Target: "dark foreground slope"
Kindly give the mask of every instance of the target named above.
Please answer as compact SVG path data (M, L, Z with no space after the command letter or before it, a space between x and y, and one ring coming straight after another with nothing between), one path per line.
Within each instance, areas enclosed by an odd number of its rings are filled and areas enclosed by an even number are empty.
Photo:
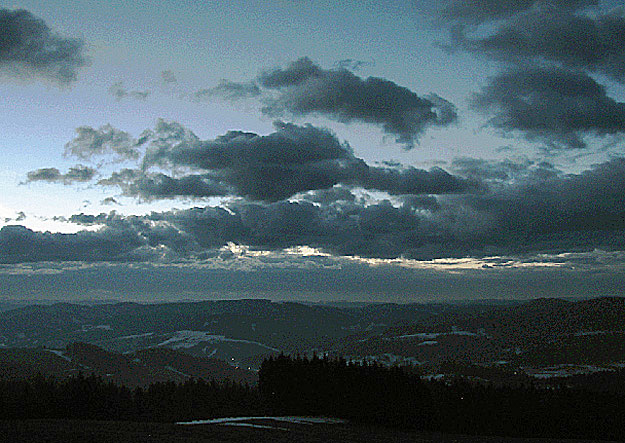
M222 360L194 356L167 348L150 348L126 354L122 354L106 351L94 345L83 343L72 343L62 350L42 348L18 348L0 349L0 381L27 379L40 375L46 377L65 378L74 376L80 373L97 375L107 381L133 388L153 383L170 381L180 383L193 378L254 384L258 378L253 371L233 367Z
M289 430L271 429L261 429L216 425L184 426L169 424L123 422L78 421L66 420L29 420L27 421L0 421L0 437L9 442L38 443L42 442L55 443L118 443L122 442L145 443L246 443L250 442L263 443L318 443L329 442L358 443L362 442L381 443L393 442L402 443L436 443L440 442L475 443L481 442L490 443L554 443L565 442L588 443L592 440L532 439L457 435L402 431L379 427L347 424L339 425L300 425L280 423L280 426Z

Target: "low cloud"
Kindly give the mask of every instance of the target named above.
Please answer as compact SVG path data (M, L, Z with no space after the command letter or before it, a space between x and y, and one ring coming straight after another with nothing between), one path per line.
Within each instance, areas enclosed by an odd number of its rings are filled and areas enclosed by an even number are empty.
M36 232L21 226L6 226L0 229L0 263L12 263L46 261L105 261L128 260L130 256L128 254L146 242L135 232L128 230L123 231L110 228L103 228L97 232L83 231L76 234L65 234L45 232Z
M100 185L120 187L124 195L136 197L146 201L178 197L202 198L216 196L224 196L229 194L229 190L217 181L206 175L189 175L178 178L168 176L162 173L147 173L140 170L125 169L114 173L108 178L98 181Z
M63 37L53 32L44 21L36 17L28 11L22 9L14 10L0 8L0 73L22 78L41 78L51 80L60 84L68 84L77 80L77 71L87 64L83 41L79 39Z

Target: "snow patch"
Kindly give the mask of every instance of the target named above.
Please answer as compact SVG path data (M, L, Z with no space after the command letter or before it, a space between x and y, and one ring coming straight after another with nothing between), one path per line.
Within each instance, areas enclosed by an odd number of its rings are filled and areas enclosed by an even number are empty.
M66 356L63 351L59 350L47 349L47 351L58 356L67 361L70 362L72 361L70 357Z
M153 332L149 332L149 333L138 334L134 335L129 335L125 336L117 337L117 340L127 340L141 338L149 337L153 335L154 334Z
M112 328L109 324L97 325L83 324L81 330L82 332L86 332L94 330L107 330L111 332Z
M166 369L177 374L181 375L185 377L190 377L189 375L178 370L173 367L168 365L169 366L165 366L165 370Z
M216 335L203 331L182 330L180 331L176 331L172 337L156 345L158 347L165 346L174 349L184 348L185 349L194 347L201 343L206 342L210 343L221 342L247 344L252 344L276 352L280 352L280 350L263 344L259 342L248 340L227 338L223 335Z
M424 340L433 340L439 337L444 336L451 336L455 335L462 336L470 336L475 337L481 335L485 335L483 334L475 333L467 331L463 331L459 330L459 331L446 332L442 333L422 333L408 334L394 337L394 339L407 339L416 338Z
M276 430L289 431L289 429L287 428L279 427L264 425L256 424L241 422L228 422L224 423L221 423L221 425L226 426L249 427L251 428L262 429L269 429Z
M204 420L197 420L185 422L177 422L178 425L193 425L216 424L221 424L240 423L255 420L267 420L279 422L283 422L297 424L311 425L318 424L342 424L346 423L346 420L338 419L334 418L320 417L285 416L249 416L247 417L227 417Z
M576 336L590 336L597 335L616 334L621 334L625 333L624 331L618 331L600 330L597 330L593 331L581 331L574 334Z

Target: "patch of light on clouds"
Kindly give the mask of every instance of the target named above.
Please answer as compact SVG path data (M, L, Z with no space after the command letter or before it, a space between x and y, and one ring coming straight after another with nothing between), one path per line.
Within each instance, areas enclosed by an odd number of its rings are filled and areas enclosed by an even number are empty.
M108 263L97 263L73 262L40 262L36 263L25 263L0 265L0 274L5 275L55 275L70 271L76 271L92 269L96 267L101 268L115 266L114 264Z
M328 253L324 252L319 249L304 245L302 246L297 246L286 248L283 250L286 254L293 255L299 255L304 257L313 256L318 256L331 257L332 255Z
M96 231L100 228L97 226L84 226L71 223L62 219L57 219L44 217L30 216L27 214L26 218L18 223L33 231L63 233L69 234L76 233L80 231Z
M429 270L449 272L457 272L471 270L503 268L559 267L564 265L561 263L550 261L531 261L527 262L517 258L506 258L497 256L480 258L474 258L470 257L462 258L443 258L428 260L418 260L402 258L389 259L354 256L345 256L343 258L372 266L391 265L399 266L405 268Z
M221 251L226 251L232 253L234 256L239 257L243 256L250 257L256 257L271 256L274 251L261 250L257 250L251 249L248 245L237 244L233 242L229 242L219 250Z
M479 258L444 258L429 260L371 258L355 256L335 256L310 246L298 246L276 251L251 249L247 246L230 243L215 250L210 258L179 258L172 253L160 260L141 261L129 262L43 262L0 265L0 275L42 275L60 274L64 272L109 267L125 267L129 269L149 269L164 268L194 271L209 270L228 270L248 272L270 269L340 269L351 264L372 267L398 268L443 274L486 273L505 272L509 270L527 271L556 269L582 271L625 271L625 252L596 250L587 252L555 254L542 254L523 257L511 257L495 256Z

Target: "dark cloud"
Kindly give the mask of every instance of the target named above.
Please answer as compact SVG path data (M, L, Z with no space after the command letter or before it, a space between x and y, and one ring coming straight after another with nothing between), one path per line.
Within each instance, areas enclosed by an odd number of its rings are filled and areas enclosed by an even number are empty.
M523 15L507 22L490 35L480 38L467 36L461 31L455 32L455 43L464 49L498 59L524 63L528 61L540 62L546 60L574 69L581 69L606 75L620 82L625 82L625 17L621 10L592 16L569 14L555 11L550 13L539 13Z
M444 19L463 23L476 24L496 20L505 19L520 13L526 12L532 10L549 11L557 10L561 12L575 10L598 4L598 0L449 0L441 3L438 7L438 14Z
M120 100L128 97L140 100L144 100L150 95L150 91L138 91L128 90L124 87L123 82L117 82L109 87L108 92L112 95L118 100Z
M5 262L53 260L134 260L147 261L164 258L196 259L231 242L259 249L272 250L305 245L335 254L385 258L403 257L421 259L456 257L510 256L528 254L624 250L625 239L625 159L619 158L595 166L579 174L564 174L545 163L528 163L500 180L493 180L479 192L445 195L402 196L394 203L384 200L373 203L351 198L345 192L343 197L314 201L282 201L267 203L236 200L221 206L175 210L140 216L123 216L116 213L93 215L80 214L69 218L72 223L104 226L98 231L70 235L34 233L23 228L4 228L0 233L0 251ZM493 162L480 165L483 170L492 169L491 177L501 176L499 171L512 169Z
M559 252L601 249L607 250L622 249L625 245L625 159L618 158L596 166L579 174L564 175L555 171L551 165L541 163L533 166L521 177L511 183L502 182L497 185L491 184L490 191L482 194L466 195L459 199L449 198L446 204L466 208L474 220L481 220L482 228L473 231L465 230L466 238L472 238L476 245L481 244L484 249L491 248L499 253L514 252Z
M178 123L160 120L153 131L145 131L148 146L141 170L123 170L98 183L119 186L125 194L145 199L183 197L201 197L231 195L245 197L251 200L277 201L302 192L331 188L338 184L398 194L444 193L465 191L471 183L437 168L427 171L409 167L372 167L354 155L350 146L340 142L331 131L309 125L300 126L281 122L275 122L276 131L267 135L232 130L212 140L202 140ZM177 178L158 172L150 172L151 168L178 170L186 169L194 172Z
M169 70L166 70L161 72L161 78L164 84L173 84L177 83L177 79L173 71Z
M142 226L148 231L151 222L176 227L170 231L179 237L182 231L201 248L208 249L222 246L229 242L265 249L277 249L301 245L308 245L337 254L392 258L401 256L422 259L453 257L521 254L623 249L625 241L625 159L615 159L576 175L565 175L556 171L548 163L531 164L511 178L490 184L483 192L442 196L403 196L398 205L385 201L369 204L351 198L319 199L320 205L306 201L292 202L258 203L235 201L223 207L210 207L151 214L145 218L124 218L117 215L83 216L82 223L104 225L117 228L125 223ZM495 171L501 170L502 166L492 161L489 166ZM488 169L489 164L483 164L482 169Z
M404 194L439 194L463 192L476 186L476 183L472 183L450 174L441 168L435 167L428 171L411 167L404 168L398 167L369 167L367 176L360 185L367 189L385 191L391 194L399 195Z
M140 170L125 169L114 173L109 178L98 181L100 185L114 186L119 186L125 195L141 198L143 200L151 200L178 197L187 197L198 198L216 196L223 196L229 193L219 182L212 179L207 175L189 175L178 178L171 177L161 173L146 173Z
M0 263L12 263L42 261L105 261L128 260L130 252L144 244L145 240L136 233L129 230L122 231L106 227L97 232L83 231L76 234L67 234L44 232L35 232L22 226L6 226L0 229Z
M605 14L587 15L578 15L555 11L548 13L535 13L520 16L506 22L492 34L484 37L469 37L462 31L455 32L455 43L464 49L498 59L512 61L525 64L529 61L540 62L546 60L557 63L570 68L581 69L609 76L618 81L625 82L625 18L622 9Z
M404 199L399 206L384 202L368 205L352 201L335 202L331 205L314 206L305 202L279 202L268 204L238 202L228 205L228 210L209 208L161 214L155 218L167 220L192 235L202 246L208 247L231 241L262 248L276 248L297 245L310 245L341 254L386 257L402 256L421 258L473 255L477 256L537 252L562 252L574 250L612 249L625 247L625 159L615 159L576 175L563 175L544 163L528 165L523 172L516 173L514 179L491 184L485 192L444 196L414 196ZM492 169L500 169L500 165L492 163Z
M257 82L264 88L276 91L277 95L266 99L266 104L262 111L270 115L280 115L286 112L296 115L321 114L345 123L356 121L381 125L384 131L395 136L397 141L406 144L409 148L427 127L434 125L443 126L450 124L457 119L455 107L450 103L435 95L420 97L410 90L386 79L371 77L363 79L346 69L324 70L305 57L292 63L285 69L277 69L260 74Z
M489 82L473 100L474 107L483 111L495 113L490 121L491 125L505 132L519 130L529 139L539 139L554 147L582 148L586 147L584 135L612 135L625 132L625 104L618 102L607 96L605 88L590 77L582 73L555 68L528 68L508 71L491 78Z
M87 126L81 126L76 129L76 137L65 145L65 154L86 160L96 156L101 156L111 154L122 159L139 159L139 153L138 149L145 140L143 137L136 141L129 133L117 129L107 124L97 129Z
M77 79L77 70L87 63L84 53L84 43L79 39L67 38L55 34L44 21L36 17L26 10L12 10L0 8L0 69L3 73L20 77L39 77L49 79L62 84L69 84Z
M430 126L445 126L457 120L456 108L453 104L434 94L422 97L410 90L386 79L374 77L360 78L344 66L326 70L317 65L307 58L300 58L283 69L279 68L261 73L253 83L237 83L226 81L214 88L199 92L203 94L217 94L231 98L260 96L264 104L263 113L272 116L280 116L285 114L300 115L318 114L345 123L356 121L380 125L387 134L394 135L397 141L411 148L422 133Z
M75 182L86 182L92 180L97 173L95 169L81 165L77 165L70 168L67 173L63 174L56 168L43 168L28 172L26 183L38 181L43 181L56 183L71 184Z

